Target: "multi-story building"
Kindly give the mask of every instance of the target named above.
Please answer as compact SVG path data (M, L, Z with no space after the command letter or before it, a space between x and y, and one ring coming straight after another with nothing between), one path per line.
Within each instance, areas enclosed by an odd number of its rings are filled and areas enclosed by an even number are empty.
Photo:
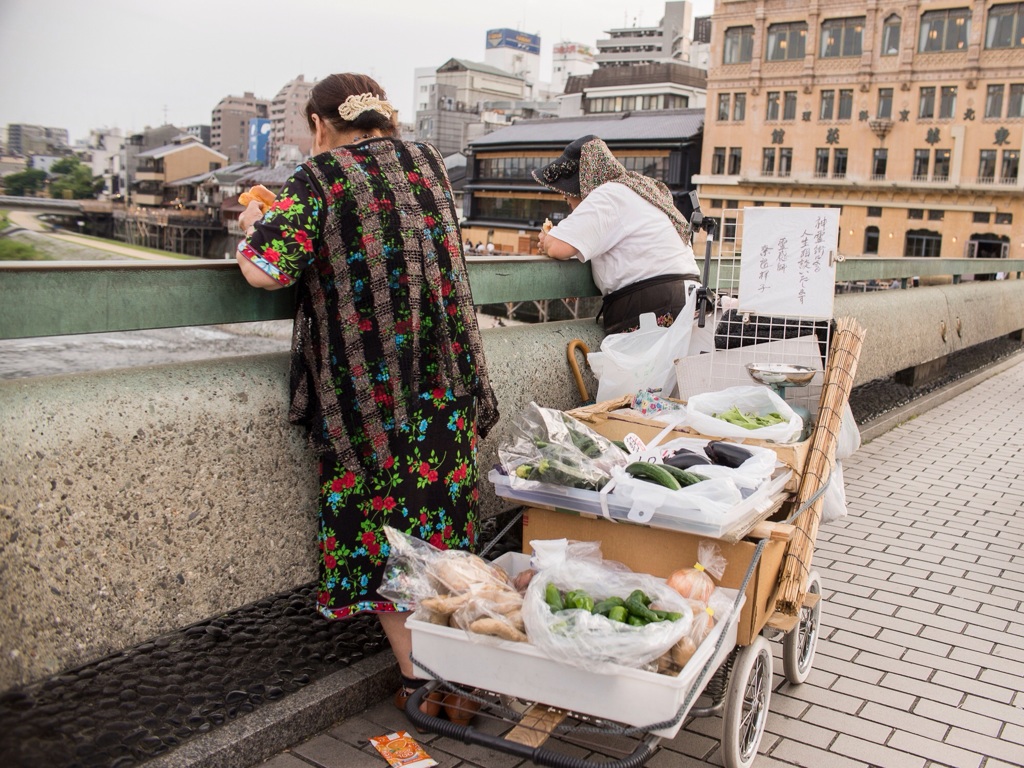
M540 64L541 38L537 35L527 33L512 29L502 28L487 31L484 63L509 74L522 78L526 84L526 97L533 98L538 94L535 90L540 81Z
M564 93L559 99L559 115L567 117L576 115L673 109L704 108L706 101L707 74L705 70L678 63L657 63L628 66L603 67L588 75L569 77Z
M118 128L91 129L88 139L76 143L73 149L82 162L90 166L93 177L104 179L104 185L99 197L106 199L121 192L124 140L123 132Z
M225 96L211 112L211 127L209 145L214 149L226 155L231 163L244 161L248 152L249 130L249 120L256 118L269 118L270 101L255 97L252 92L245 92L243 96Z
M67 129L17 123L7 124L7 152L12 155L27 157L33 155L64 155L69 151Z
M1019 162L1024 146L1024 4L993 2L857 2L853 0L822 0L810 6L779 0L716 0L714 15L714 58L709 72L707 118L700 175L694 178L709 215L750 206L825 206L841 208L839 252L843 255L985 257L1024 257L1024 184Z
M595 59L599 67L628 66L673 61L690 63L690 45L692 41L692 5L684 0L665 3L664 15L657 26L645 27L632 26L607 30L608 38L597 41L597 54Z
M211 146L212 136L212 125L196 124L195 125L186 126L185 133L189 135L194 136L207 146Z
M131 192L131 203L143 206L159 206L172 202L175 195L173 188L166 187L168 183L218 169L227 164L227 156L204 145L196 137L182 134L169 144L140 152L135 157L137 164Z
M588 75L593 72L596 66L593 47L582 43L565 41L554 45L552 55L552 70L551 91L554 95L563 93L568 79L572 76Z
M459 59L451 59L435 70L435 83L428 86L429 108L416 113L416 139L431 143L445 156L463 151L476 132L473 126L479 126L488 102L520 102L525 96L525 80L491 65Z
M296 159L300 160L309 154L312 146L312 140L305 114L305 107L315 82L305 80L304 75L300 75L283 86L271 102L269 115L272 126L270 138L269 159L272 165L282 162L290 163Z
M567 144L582 136L593 134L602 138L625 167L664 182L673 193L682 212L689 217L689 180L696 172L701 154L701 129L704 117L704 109L664 110L574 118L521 121L481 137L471 142L463 204L463 226L467 238L473 242L493 242L498 250L528 253L535 248L538 230L546 218L556 222L570 212L561 196L538 184L531 176L531 171L543 167L559 156Z

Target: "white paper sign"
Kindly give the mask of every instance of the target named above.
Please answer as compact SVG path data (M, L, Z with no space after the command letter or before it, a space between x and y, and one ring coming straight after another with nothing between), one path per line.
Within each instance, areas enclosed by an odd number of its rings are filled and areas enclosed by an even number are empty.
M835 257L838 245L839 208L805 208L748 207L743 209L743 236L739 288L739 311L757 314L818 319L831 319L833 312L835 281Z

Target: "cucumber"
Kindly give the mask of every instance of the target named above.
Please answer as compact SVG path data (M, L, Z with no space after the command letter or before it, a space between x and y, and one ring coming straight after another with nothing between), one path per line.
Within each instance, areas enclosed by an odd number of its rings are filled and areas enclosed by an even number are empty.
M667 471L663 465L640 461L630 463L625 467L625 471L631 476L645 481L655 483L672 490L680 490L682 487L672 474Z
M706 479L700 475L680 469L674 466L667 464L662 464L662 468L674 477L680 486L684 488Z

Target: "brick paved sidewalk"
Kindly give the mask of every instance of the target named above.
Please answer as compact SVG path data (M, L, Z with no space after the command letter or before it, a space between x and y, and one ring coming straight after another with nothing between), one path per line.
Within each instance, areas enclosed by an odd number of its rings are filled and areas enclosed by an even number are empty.
M1018 407L1024 400L1024 363L1020 363L868 443L843 464L850 515L819 529L814 566L822 578L825 598L817 653L807 682L795 687L782 676L781 642L774 642L775 678L767 726L754 767L809 766L816 768L932 768L1005 768L1024 765L1024 422ZM409 725L387 700L262 764L268 768L380 768L387 765L368 744L367 738ZM683 768L723 764L719 750L721 717L695 719L645 764L651 768ZM418 737L432 757L447 768L511 768L528 764L517 758L431 734Z

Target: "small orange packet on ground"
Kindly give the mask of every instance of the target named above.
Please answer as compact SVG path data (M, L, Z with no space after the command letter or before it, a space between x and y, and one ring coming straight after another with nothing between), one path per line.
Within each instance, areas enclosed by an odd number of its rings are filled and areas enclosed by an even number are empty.
M395 768L427 768L438 765L406 731L399 731L390 734L369 738L370 742L381 755Z

